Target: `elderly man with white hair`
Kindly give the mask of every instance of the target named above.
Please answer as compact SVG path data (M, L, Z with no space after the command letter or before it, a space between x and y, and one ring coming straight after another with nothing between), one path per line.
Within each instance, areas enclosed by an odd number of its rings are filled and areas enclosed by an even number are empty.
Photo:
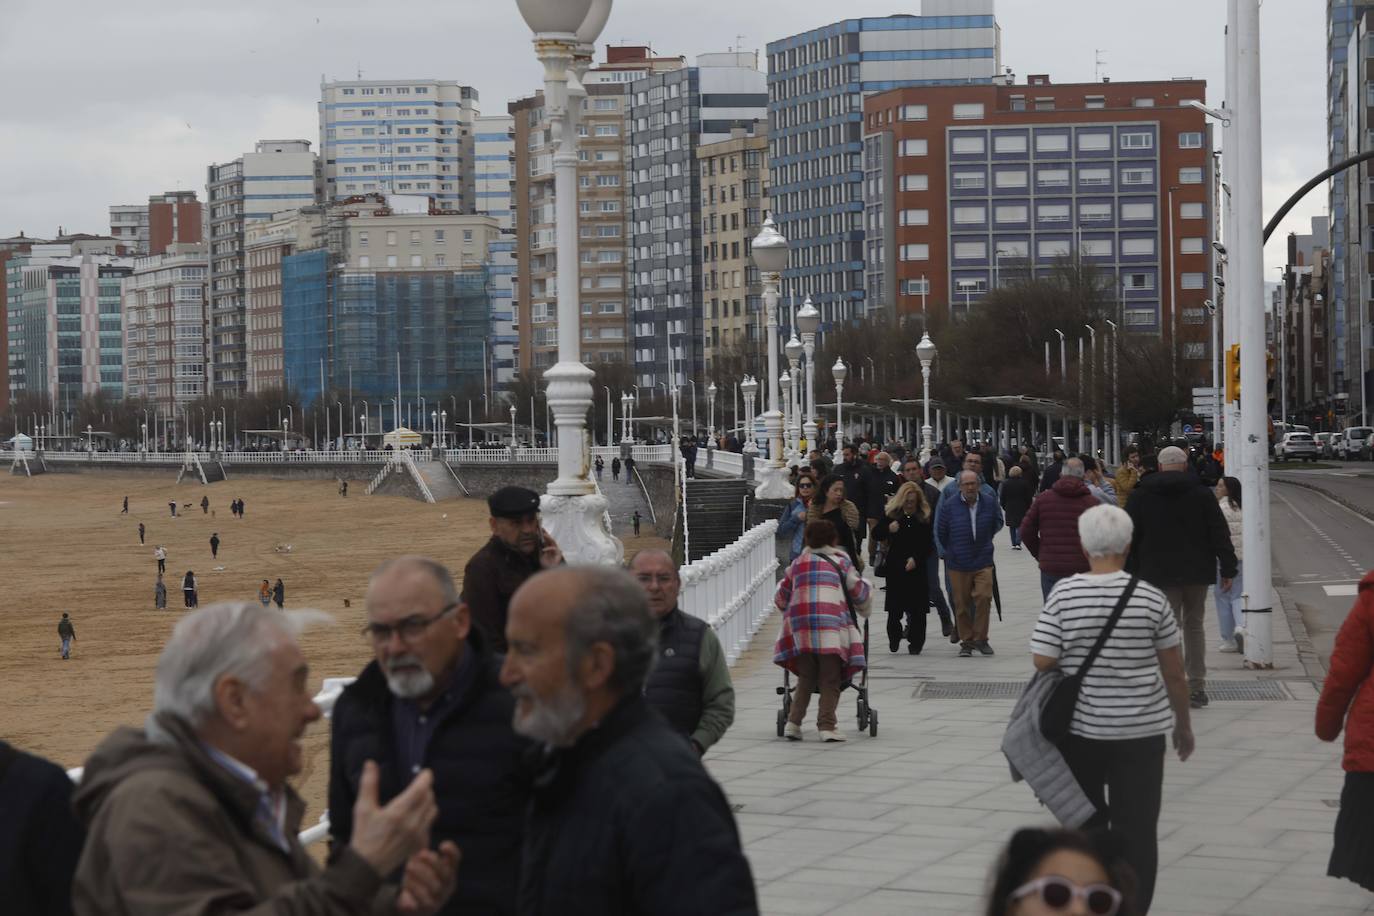
M1084 673L1067 734L1058 747L1096 812L1084 827L1110 829L1121 837L1124 855L1140 879L1135 912L1148 913L1158 864L1157 827L1161 804L1166 738L1171 732L1179 760L1188 760L1194 745L1178 627L1162 592L1156 587L1123 571L1131 547L1133 524L1128 514L1119 508L1102 505L1085 510L1078 519L1079 538L1091 570L1059 581L1052 589L1031 638L1032 661L1039 671L1059 666L1066 676ZM1089 662L1096 644L1101 648Z
M1159 472L1143 477L1132 492L1126 508L1134 524L1134 538L1131 549L1130 570L1165 592L1183 633L1183 654L1189 682L1190 698L1193 708L1207 707L1205 604L1208 588L1217 582L1218 572L1222 589L1227 590L1238 573L1238 563L1228 524L1213 493L1189 470L1187 454L1181 448L1170 446L1158 452Z
M135 913L150 916L187 913L300 914L433 913L452 893L459 850L451 842L429 851L430 827L437 812L429 770L421 772L392 802L378 805L378 768L369 762L352 816L352 842L322 871L296 839L305 804L286 780L303 766L299 741L306 727L321 716L308 689L308 667L295 636L316 614L270 611L253 603L211 605L186 616L177 624L157 664L153 712L143 728L120 728L104 741L88 761L74 807L89 829L73 886L73 908L77 914ZM384 886L384 876L404 867L401 889Z

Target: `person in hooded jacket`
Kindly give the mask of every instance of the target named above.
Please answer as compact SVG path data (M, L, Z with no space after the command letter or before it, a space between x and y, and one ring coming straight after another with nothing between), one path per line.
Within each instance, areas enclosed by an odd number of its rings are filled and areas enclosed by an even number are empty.
M1316 734L1322 741L1333 741L1345 730L1345 750L1343 761L1345 781L1334 831L1334 842L1327 875L1348 879L1374 892L1374 572L1369 572L1359 584L1357 599L1336 636L1328 672L1316 710Z
M1003 482L999 492L999 500L1003 510L1006 526L1009 531L1013 550L1021 550L1021 539L1019 529L1034 497L1033 485L1025 478L1025 465L1015 465L1009 471L1009 477Z
M1084 479L1085 469L1080 459L1065 460L1061 475L1051 488L1037 497L1021 523L1021 537L1027 548L1039 563L1041 574L1042 598L1047 600L1054 585L1061 579L1089 571L1089 562L1083 551L1078 529L1078 519L1085 511L1100 503L1087 487Z

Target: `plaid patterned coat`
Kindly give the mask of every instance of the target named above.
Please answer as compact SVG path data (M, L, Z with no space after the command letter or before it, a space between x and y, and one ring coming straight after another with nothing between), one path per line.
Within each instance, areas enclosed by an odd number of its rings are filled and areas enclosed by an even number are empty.
M847 590L859 615L867 619L870 613L871 593L869 584L858 574L845 551L837 546L818 550L806 549L789 567L776 592L775 605L783 615L782 629L775 645L774 663L796 673L795 660L803 654L838 654L845 662L844 679L850 680L866 667L862 633L851 619L843 588ZM818 554L823 554L840 567L844 579L830 563Z

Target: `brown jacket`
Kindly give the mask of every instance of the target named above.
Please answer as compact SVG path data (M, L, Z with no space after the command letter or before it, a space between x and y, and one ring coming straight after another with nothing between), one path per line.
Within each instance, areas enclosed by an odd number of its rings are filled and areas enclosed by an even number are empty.
M213 760L184 721L164 713L150 718L145 729L121 728L105 739L89 759L73 805L89 832L71 889L75 914L158 916L211 916L215 914L282 916L387 912L395 896L383 890L381 877L355 853L347 851L322 872L296 840L305 803L288 787L285 830L289 851L282 851L253 817L259 801L256 790Z
M857 569L863 570L864 566L858 548L860 541L858 533L863 530L864 521L856 504L848 499L841 503L840 511L844 524L843 528L836 524L841 546L843 547ZM823 501L819 498L815 498L808 507L806 517L807 523L825 518L822 508Z
M503 655L506 651L505 626L511 597L521 585L542 568L539 554L526 555L512 549L494 536L467 562L463 576L462 599L469 607L472 619L479 624L493 652Z

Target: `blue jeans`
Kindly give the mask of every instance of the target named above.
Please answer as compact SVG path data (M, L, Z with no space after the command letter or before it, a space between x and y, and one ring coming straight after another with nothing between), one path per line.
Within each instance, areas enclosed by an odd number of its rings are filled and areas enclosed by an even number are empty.
M1221 640L1228 643L1233 642L1236 628L1244 626L1244 614L1242 602L1242 588L1241 565L1238 564L1236 577L1232 582L1230 590L1222 590L1219 571L1214 594Z
M1067 576L1056 576L1041 571L1040 575L1042 590L1042 598L1047 601L1049 593L1053 589L1054 585Z
M1021 543L1021 539L1019 533L1019 526L1007 526L1010 534L1010 540L1013 547L1019 547Z
M935 606L942 623L951 621L949 607L940 586L939 563L938 555L932 552L927 559L926 567L929 595L930 600Z
M61 657L68 660L70 653L71 639L68 637L63 637L61 640Z

